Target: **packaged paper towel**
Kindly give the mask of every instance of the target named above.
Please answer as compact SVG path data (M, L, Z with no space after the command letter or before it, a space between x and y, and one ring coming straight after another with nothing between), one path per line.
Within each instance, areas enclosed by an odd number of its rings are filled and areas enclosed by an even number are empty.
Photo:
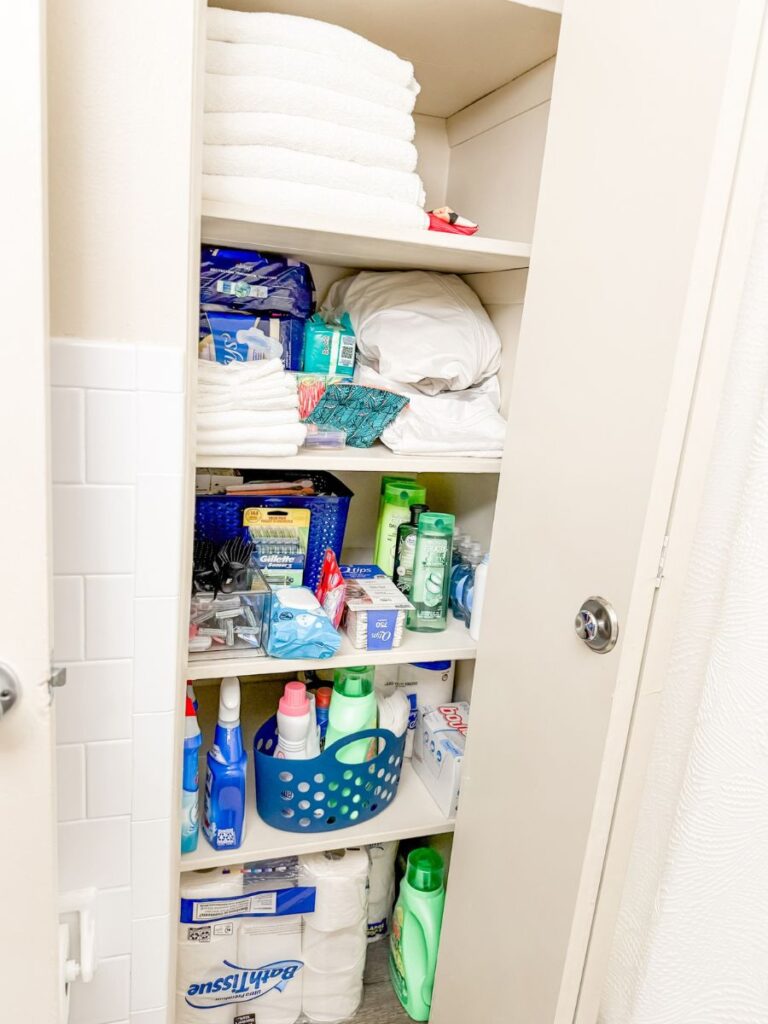
M372 844L367 847L370 860L367 936L368 942L377 941L388 934L389 918L395 900L395 863L398 846L397 840L383 843Z

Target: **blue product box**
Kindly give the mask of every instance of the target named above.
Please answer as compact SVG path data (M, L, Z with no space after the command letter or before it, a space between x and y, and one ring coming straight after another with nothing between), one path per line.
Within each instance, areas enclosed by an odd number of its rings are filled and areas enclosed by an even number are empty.
M280 357L285 369L295 371L300 368L303 342L304 321L295 317L201 310L199 357L226 364L232 361L248 361Z

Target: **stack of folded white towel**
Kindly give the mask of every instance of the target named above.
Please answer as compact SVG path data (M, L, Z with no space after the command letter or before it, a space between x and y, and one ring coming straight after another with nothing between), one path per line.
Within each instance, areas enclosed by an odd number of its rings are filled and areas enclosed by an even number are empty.
M251 456L255 455L294 456L306 438L306 427L299 421L296 379L285 371L279 358L259 361L220 363L199 360L198 365L197 417L197 453L203 456Z
M415 127L412 112L420 88L413 76L413 64L343 27L308 18L272 13L230 11L212 7L208 8L203 171L203 198L246 204L269 220L310 216L400 228L428 228L424 189L416 170Z

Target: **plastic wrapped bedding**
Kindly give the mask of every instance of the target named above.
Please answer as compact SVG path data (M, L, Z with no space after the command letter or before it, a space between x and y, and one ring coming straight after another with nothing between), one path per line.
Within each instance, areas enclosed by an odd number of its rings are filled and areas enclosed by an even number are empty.
M443 391L460 391L471 387L497 373L500 365L501 347L499 336L477 296L458 276L425 271L365 272L334 283L323 306L337 316L347 311L350 316L357 340L358 362L377 371L388 380L412 386L425 395L436 395Z

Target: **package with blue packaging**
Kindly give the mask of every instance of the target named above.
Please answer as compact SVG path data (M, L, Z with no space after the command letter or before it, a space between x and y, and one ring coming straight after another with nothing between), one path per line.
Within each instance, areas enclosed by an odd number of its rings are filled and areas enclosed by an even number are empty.
M181 877L178 952L176 1023L199 1024L223 1021L258 1010L258 1020L295 1021L301 1016L303 979L305 967L302 933L303 914L311 921L316 907L316 886L300 885L298 858L290 857L207 872L185 874Z
M201 309L200 329L199 358L225 364L235 361L249 361L276 358L280 358L286 370L296 371L300 369L304 329L304 321L292 316L273 314L255 314Z
M272 312L285 314L302 319L308 318L314 310L315 300L313 279L309 267L304 263L274 254L263 254L252 250L204 246L201 249L200 303L202 313L213 310L251 313Z
M305 327L301 370L308 373L319 373L351 377L354 373L356 346L355 336L349 315L344 313L339 322L328 322L317 313L307 321Z
M338 651L341 642L340 637L312 591L304 587L286 587L274 591L271 609L270 630L267 649L269 655L276 658L292 658L324 659L332 656Z
M377 566L341 566L340 570L347 585L345 600L346 606L342 626L355 647L368 650L388 650L401 645L406 612L413 607L388 576L384 575Z

